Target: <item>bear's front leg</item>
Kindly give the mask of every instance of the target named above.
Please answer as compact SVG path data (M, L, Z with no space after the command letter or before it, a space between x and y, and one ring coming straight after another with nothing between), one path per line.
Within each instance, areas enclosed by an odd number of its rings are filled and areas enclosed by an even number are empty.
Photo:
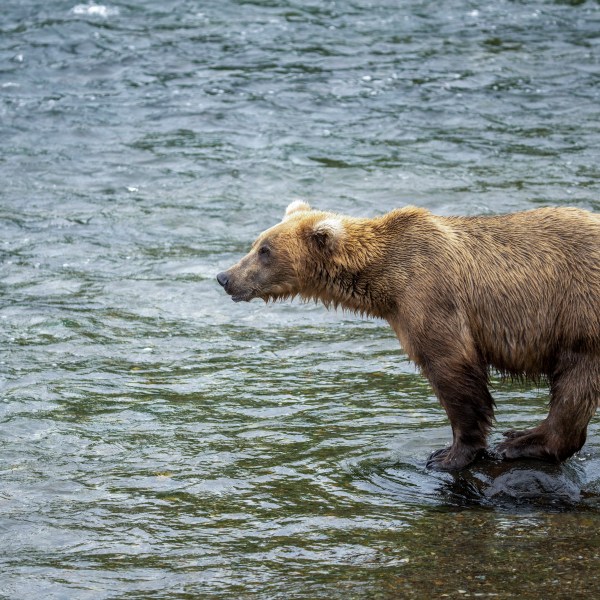
M451 471L461 470L473 462L485 446L481 448L464 444L457 444L453 443L451 446L434 451L429 457L426 464L426 468L434 470Z
M427 468L446 471L459 470L469 465L486 446L486 438L492 424L494 402L487 385L487 371L482 363L471 364L461 363L453 363L447 359L437 362L426 361L424 371L449 418L453 433L453 442L451 446L434 452L427 461Z

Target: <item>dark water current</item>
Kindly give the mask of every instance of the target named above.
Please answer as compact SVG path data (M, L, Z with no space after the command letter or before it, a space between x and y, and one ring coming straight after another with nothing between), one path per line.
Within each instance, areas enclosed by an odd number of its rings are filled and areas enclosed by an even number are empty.
M593 1L458 1L134 0L78 5L77 0L3 1L0 11L0 397L0 597L13 599L260 598L580 598L595 597L600 583L600 420L594 419L584 451L561 467L484 461L458 476L426 472L425 457L451 439L447 421L431 390L402 352L387 325L307 305L232 304L217 286L213 275L238 259L258 232L279 220L288 202L301 196L320 208L371 216L411 202L443 214L495 213L544 205L573 205L600 211L600 3ZM502 430L534 424L544 416L547 389L493 379L499 420L491 441L498 442Z

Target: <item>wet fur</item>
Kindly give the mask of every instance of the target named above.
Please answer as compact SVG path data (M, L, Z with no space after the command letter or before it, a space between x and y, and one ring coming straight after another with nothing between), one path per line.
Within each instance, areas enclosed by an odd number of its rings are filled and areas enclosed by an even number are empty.
M267 301L297 296L388 320L406 351L428 379L449 417L453 432L453 445L430 456L429 467L449 470L465 467L486 445L486 438L492 424L494 403L488 389L488 371L490 367L510 376L539 380L547 377L551 391L550 414L537 428L524 432L509 432L496 451L505 458L530 457L561 461L578 451L585 441L586 429L600 398L600 216L574 208L547 208L500 216L478 217L438 217L421 208L407 207L373 219L350 218L312 210L297 202L282 223L260 235L249 255L227 272L231 280L229 294L239 289L252 290L241 300L258 296ZM258 256L258 249L269 246L269 263ZM318 226L334 219L341 227Z

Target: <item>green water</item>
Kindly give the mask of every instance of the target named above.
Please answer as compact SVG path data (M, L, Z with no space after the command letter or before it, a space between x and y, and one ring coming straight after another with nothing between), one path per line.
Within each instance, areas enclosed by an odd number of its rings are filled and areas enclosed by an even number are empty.
M7 599L264 598L591 598L597 596L600 535L600 427L595 417L584 450L561 467L483 462L458 475L427 472L425 458L452 438L447 420L432 391L405 356L386 324L303 304L233 304L215 282L214 275L240 258L258 232L279 221L288 202L301 196L317 207L354 215L375 215L410 202L443 214L497 213L546 205L574 205L600 212L600 6L599 2L339 1L116 1L105 5L49 0L42 2L3 1L0 20L0 596ZM498 421L490 442L498 442L504 429L534 425L546 414L547 389L493 379Z

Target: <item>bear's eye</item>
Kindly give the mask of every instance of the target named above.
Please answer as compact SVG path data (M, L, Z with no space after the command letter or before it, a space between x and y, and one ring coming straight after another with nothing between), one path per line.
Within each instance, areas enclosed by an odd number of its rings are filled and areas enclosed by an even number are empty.
M259 256L260 256L264 258L268 257L270 254L270 248L266 246L261 246L258 251Z

